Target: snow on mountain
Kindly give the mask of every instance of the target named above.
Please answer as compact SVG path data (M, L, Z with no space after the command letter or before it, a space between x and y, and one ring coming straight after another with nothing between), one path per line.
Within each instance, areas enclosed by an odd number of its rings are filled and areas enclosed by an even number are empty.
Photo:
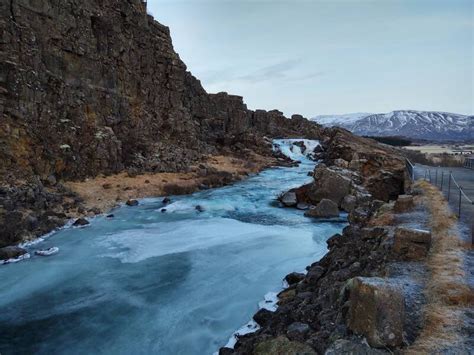
M322 125L329 126L336 126L343 125L351 123L356 123L354 122L373 114L369 113L349 113L351 114L333 115L320 115L313 118L311 120L316 122Z
M339 126L347 129L358 135L377 136L402 136L421 139L444 140L461 140L474 139L474 116L469 116L451 113L407 110L401 110L383 114L361 114L316 116L313 120L321 124L328 126Z

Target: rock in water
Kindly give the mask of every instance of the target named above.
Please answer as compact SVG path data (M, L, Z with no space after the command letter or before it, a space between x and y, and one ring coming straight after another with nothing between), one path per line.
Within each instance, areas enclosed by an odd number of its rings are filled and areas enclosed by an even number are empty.
M169 197L165 197L162 201L162 203L166 205L170 203L171 203L171 199Z
M133 199L129 199L128 201L127 199L126 205L129 206L133 207L134 206L138 206L139 204L139 202L137 200Z
M9 247L0 248L0 260L16 259L17 258L27 253L28 252L24 249L20 247L16 246L7 246Z
M205 211L204 207L200 206L202 205L198 205L194 208L199 212L201 212L201 213Z
M290 191L285 193L280 197L279 201L280 200L284 206L289 207L293 207L297 205L297 197L295 192Z
M285 281L289 284L287 285L292 285L297 283L301 281L305 278L305 275L301 273L294 272L289 274L285 277Z
M339 211L338 207L336 203L328 199L324 199L315 207L311 208L305 212L305 216L309 217L322 218L328 218L339 217Z
M73 226L77 227L89 225L90 223L87 219L80 217L82 218L77 219L73 224Z
M273 312L270 311L264 308L261 308L253 317L254 321L258 323L261 326L266 326L271 320L273 316Z
M350 194L351 186L351 179L334 170L323 165L319 165L314 172L314 178L315 180L308 192L308 196L312 203L315 204L319 202L323 199L328 199L334 202L339 206L346 195Z

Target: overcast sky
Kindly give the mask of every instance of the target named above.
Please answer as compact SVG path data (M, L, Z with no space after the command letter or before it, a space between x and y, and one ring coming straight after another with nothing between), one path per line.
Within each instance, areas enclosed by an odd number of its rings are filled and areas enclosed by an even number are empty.
M474 0L221 0L148 0L148 11L160 22L170 27L175 49L187 65L189 70L199 79L208 92L224 91L242 96L250 108L279 109L288 115L300 113L308 117L323 114L362 112L386 112L398 109L434 110L470 114L474 113L473 83L474 79Z

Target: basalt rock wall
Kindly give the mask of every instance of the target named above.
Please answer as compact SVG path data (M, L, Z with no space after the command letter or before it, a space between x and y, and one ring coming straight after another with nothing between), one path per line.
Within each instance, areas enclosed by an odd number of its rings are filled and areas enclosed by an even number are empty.
M58 178L73 179L105 173L114 173L132 166L147 170L164 171L182 170L203 154L214 153L227 143L242 139L245 143L250 135L282 136L296 134L303 127L308 136L317 136L318 127L298 116L289 121L278 111L249 111L241 97L221 93L212 95L206 93L199 81L190 74L173 48L169 29L147 15L146 6L139 0L1 0L0 17L0 141L1 177L11 173L15 178L37 175L43 178L53 174Z
M123 171L144 172L183 172L207 154L235 154L246 157L249 152L271 155L271 140L263 138L301 136L309 138L319 138L320 127L297 115L287 120L280 111L250 111L240 97L225 93L207 94L197 79L191 75L173 48L169 29L147 14L146 5L140 0L0 0L0 247L14 243L29 235L40 235L65 223L72 208L77 211L81 201L61 185L61 180L75 180Z

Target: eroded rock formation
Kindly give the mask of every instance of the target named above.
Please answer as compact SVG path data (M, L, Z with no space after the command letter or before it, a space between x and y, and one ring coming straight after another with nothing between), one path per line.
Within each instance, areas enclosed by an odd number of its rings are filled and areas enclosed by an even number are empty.
M287 120L280 111L248 110L241 97L224 93L208 94L186 68L173 48L169 29L147 14L145 4L140 0L63 0L0 0L0 185L0 229L11 228L0 239L0 245L15 242L26 234L40 234L49 228L42 220L55 219L48 222L51 227L61 225L71 207L71 201L65 200L60 182L129 170L133 173L186 171L205 154L247 154L249 150L263 154L271 154L271 144L262 137L293 136L319 137L319 126L297 115ZM26 218L38 221L37 226L32 222L28 228ZM38 199L46 202L39 207Z

